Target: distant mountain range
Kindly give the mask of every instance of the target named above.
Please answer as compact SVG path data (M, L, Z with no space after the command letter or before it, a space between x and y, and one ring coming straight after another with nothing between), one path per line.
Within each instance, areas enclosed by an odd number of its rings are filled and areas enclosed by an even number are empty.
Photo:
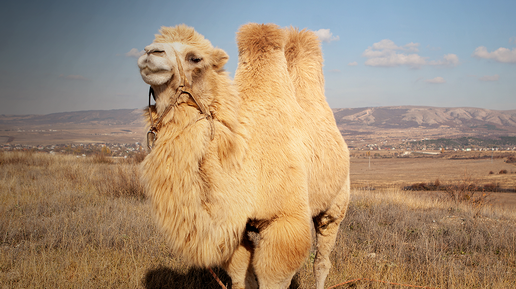
M142 115L143 111L140 109L119 109L117 110L96 110L69 112L55 113L44 115L0 115L0 127L5 128L9 126L16 128L18 127L25 128L33 126L43 126L83 124L110 125L129 125L142 126Z
M507 129L511 130L516 127L516 110L510 110L504 111L475 108L459 107L461 108L447 108L414 106L395 106L391 107L348 108L333 110L336 120L339 125L358 125L382 128L414 128L427 127L431 128L446 127L458 127L502 129Z
M391 139L412 137L417 138L464 137L478 136L484 138L490 138L502 136L516 136L516 110L509 110L505 111L463 107L459 108L448 108L413 106L394 106L386 107L348 108L333 109L337 124L346 140L377 139ZM7 132L18 131L37 131L60 130L63 135L63 141L69 138L66 134L73 135L75 140L84 134L84 129L89 129L89 139L93 135L97 135L96 139L101 142L103 134L117 135L116 131L123 132L138 132L143 131L142 109L120 109L118 110L101 110L55 113L44 115L0 115L0 130L5 132L0 136L11 140L36 139L42 134L29 135L21 133L16 134Z
M435 128L441 126L458 127L462 126L475 127L488 125L502 128L516 127L516 110L509 110L505 111L463 107L455 108L448 108L417 106L389 106L387 107L345 108L333 109L337 124L359 125L382 128L394 128L429 127ZM44 115L0 115L0 125L24 126L41 125L76 124L86 124L90 123L120 125L141 125L141 116L143 112L141 109L120 109L116 110L96 110L55 113Z

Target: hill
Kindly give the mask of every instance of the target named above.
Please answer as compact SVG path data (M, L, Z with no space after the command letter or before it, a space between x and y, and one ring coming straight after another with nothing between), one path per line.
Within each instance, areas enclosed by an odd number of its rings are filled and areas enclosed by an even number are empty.
M501 111L477 108L449 108L400 106L396 107L381 107L359 108L351 108L333 109L338 124L363 125L381 128L413 128L422 126L432 128L443 127L464 127L475 128L484 127L494 129L499 129L516 128L516 110Z
M142 111L138 109L119 109L117 110L96 110L69 112L55 113L44 115L0 115L0 128L27 128L45 126L55 126L83 124L116 125L132 125L141 126L141 117Z
M130 143L141 142L144 138L144 128L141 109L120 109L118 110L100 110L54 113L45 115L0 115L0 143L18 144L25 145L45 145L75 143Z
M498 139L502 136L516 136L516 110L509 110L505 111L463 107L455 108L448 108L413 106L398 106L394 107L374 107L333 109L338 127L345 138L353 146L358 142L390 144L396 144L411 141L417 141L433 139L456 138Z

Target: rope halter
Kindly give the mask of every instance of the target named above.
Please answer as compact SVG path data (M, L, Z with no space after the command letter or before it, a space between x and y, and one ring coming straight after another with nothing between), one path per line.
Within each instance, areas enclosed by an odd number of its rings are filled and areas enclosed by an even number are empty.
M191 99L193 99L194 103L195 103L203 116L209 121L211 130L211 140L215 139L214 138L214 125L213 118L209 110L193 93L192 88L190 84L187 79L182 66L181 61L176 52L174 51L178 67L180 79L180 84L176 90L175 94L172 97L170 103L159 117L155 124L152 116L151 103L151 96L156 100L154 94L154 90L150 86L149 93L149 104L148 108L149 112L149 116L151 124L149 131L147 133L147 147L151 151L158 137L157 134L162 125L162 122L165 116L175 107L179 104L177 103L180 95L184 94L188 94Z

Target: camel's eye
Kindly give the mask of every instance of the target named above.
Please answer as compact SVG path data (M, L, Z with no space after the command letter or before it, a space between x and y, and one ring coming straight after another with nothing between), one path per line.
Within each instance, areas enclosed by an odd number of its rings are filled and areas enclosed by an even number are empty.
M189 60L191 61L189 62L196 63L196 64L202 61L203 59L201 57L191 56Z

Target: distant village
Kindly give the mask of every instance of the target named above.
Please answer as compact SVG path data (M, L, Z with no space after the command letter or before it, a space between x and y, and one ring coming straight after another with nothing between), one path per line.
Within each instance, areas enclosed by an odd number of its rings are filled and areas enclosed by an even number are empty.
M56 153L63 154L71 154L80 157L85 157L100 154L113 157L122 158L130 158L140 153L145 151L144 147L138 142L133 143L91 143L85 144L81 143L77 144L66 144L44 145L31 145L9 144L4 144L2 147L3 151L29 151L56 154Z
M390 140L382 140L378 142L372 143L366 140L351 140L347 142L351 151L377 151L392 152L394 156L406 156L412 153L437 154L447 152L516 152L516 139L512 137L496 140L492 140L473 138L445 139L430 139L426 138L420 139L401 139L396 141Z
M496 143L486 143L486 140L474 139L440 139L436 140L428 139L414 139L384 140L373 142L369 140L357 139L359 140L346 140L351 152L368 151L375 151L373 156L381 151L384 153L389 152L392 156L405 157L412 154L437 154L445 152L485 152L489 151L504 152L516 152L516 145L512 139L503 141ZM104 156L119 158L131 158L146 151L145 145L138 142L132 143L85 143L69 144L37 145L5 144L0 148L4 151L28 151L55 154L70 154L79 157L86 157L100 154Z

